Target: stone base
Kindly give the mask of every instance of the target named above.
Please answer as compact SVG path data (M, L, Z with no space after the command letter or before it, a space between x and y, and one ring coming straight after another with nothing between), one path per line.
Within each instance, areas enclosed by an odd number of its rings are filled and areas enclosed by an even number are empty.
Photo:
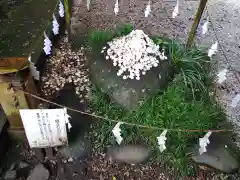
M161 90L164 90L173 76L173 70L170 59L160 61L159 66L150 70L146 72L146 75L142 76L140 80L130 80L132 79L123 80L121 76L117 76L117 68L113 66L111 60L106 60L102 54L91 58L90 60L90 75L94 83L105 92L108 94L111 99L121 105L121 106L130 110L133 109L140 103L150 96Z

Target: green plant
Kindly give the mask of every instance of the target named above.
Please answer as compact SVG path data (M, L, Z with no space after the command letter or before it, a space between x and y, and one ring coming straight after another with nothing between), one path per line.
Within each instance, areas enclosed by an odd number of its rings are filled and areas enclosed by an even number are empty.
M88 44L91 48L94 52L95 51L99 52L101 48L107 44L107 42L111 41L113 38L123 36L129 34L133 29L133 28L132 24L122 24L124 25L120 25L113 31L94 31L89 34L88 39Z
M133 27L134 26L130 23L126 23L128 24L123 24L117 27L115 31L115 37L119 37L121 36L128 35L131 31L132 33Z
M102 47L109 41L113 38L113 34L112 32L100 31L94 31L90 33L88 37L88 44L92 50L92 51L96 51L99 52Z
M154 36L150 39L152 39L154 43L158 45L162 48L166 50L168 50L169 43L171 42L169 39L161 37L155 36Z
M193 97L195 98L196 91L203 91L206 96L208 93L206 86L210 84L211 84L210 67L209 59L206 53L195 48L187 49L186 49L184 45L172 41L169 44L168 52L177 73L181 74L181 76L186 86L190 87L192 92Z
M133 111L129 112L110 101L107 95L100 91L95 89L93 93L92 108L97 114L116 120L129 122L139 124L144 124L149 126L153 126L170 129L204 129L215 128L219 122L223 119L224 115L221 108L217 104L206 99L196 100L189 101L189 94L191 94L191 89L186 87L183 83L176 81L164 92L159 92ZM198 137L204 133L178 132L169 132L167 135L167 150L160 155L157 145L156 137L160 135L161 131L122 125L124 139L124 143L140 143L148 144L153 149L155 157L166 163L171 165L182 175L188 175L193 172L193 167L188 165L188 158L186 155L188 146L192 146L193 143L197 143ZM111 144L114 140L111 131L116 123L102 122L98 123L98 127L95 132L97 132L97 141L93 141L97 144L101 143L97 146L102 148L107 145Z

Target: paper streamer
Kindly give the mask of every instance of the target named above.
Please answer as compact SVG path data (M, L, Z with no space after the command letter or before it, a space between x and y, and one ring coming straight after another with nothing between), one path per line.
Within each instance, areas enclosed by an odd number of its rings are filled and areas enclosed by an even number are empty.
M216 54L218 46L218 42L215 42L208 51L208 56L211 57L215 54Z
M60 25L58 23L56 18L54 14L53 13L53 17L52 26L53 24L52 30L54 34L54 35L58 35L59 33L59 29Z
M174 18L178 15L179 11L179 0L177 0L176 6L175 7L172 13L172 18Z
M123 123L119 122L118 122L112 130L112 132L118 144L120 145L123 139L121 135L121 132L120 125Z
M40 74L38 70L37 72L37 69L34 64L31 60L31 53L28 58L29 63L29 67L30 73L33 77L35 80L40 80Z
M44 39L45 37L44 42L44 48L43 49L46 55L50 55L51 54L51 50L52 44L50 40L47 36L45 32L44 33Z
M64 16L64 6L61 1L62 0L59 0L59 9L58 13L59 11L59 16L63 18Z
M90 5L91 1L89 0L87 0L87 10L90 11Z
M231 107L233 107L233 108L237 107L238 104L240 100L240 94L237 94L232 100Z
M68 108L64 108L65 114L65 122L67 125L69 132L72 127L71 122L70 124L69 118L71 118L69 114L68 116L67 109Z
M202 35L205 35L208 31L209 21L207 21L203 24L202 29Z
M115 15L117 15L119 11L119 7L118 0L116 0L114 7L114 11Z
M217 76L218 78L218 83L221 84L227 79L226 75L227 73L227 69L224 69L220 71Z
M148 17L151 11L151 4L150 0L149 1L147 7L146 5L145 13L145 17Z
M210 145L210 141L209 138L212 133L210 130L209 132L207 132L203 138L199 138L199 147L200 145L199 151L200 155L204 153L205 152L207 152L207 149L206 148L209 143Z
M166 136L167 130L164 130L161 135L157 137L159 148L160 152L162 152L166 149L166 145L165 144L167 139Z

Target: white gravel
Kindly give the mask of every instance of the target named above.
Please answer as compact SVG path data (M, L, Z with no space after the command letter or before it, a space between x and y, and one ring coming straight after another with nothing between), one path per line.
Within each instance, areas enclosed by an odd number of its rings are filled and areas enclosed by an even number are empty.
M90 91L90 85L91 83L88 76L89 72L88 68L86 66L86 57L84 54L84 48L80 48L77 52L72 51L70 45L67 41L67 37L64 37L60 43L60 48L55 50L55 55L51 56L46 62L46 70L41 78L41 89L45 96L50 97L57 96L59 91L67 84L73 84L76 93L79 98L81 103L83 103L84 99L88 98L88 94Z

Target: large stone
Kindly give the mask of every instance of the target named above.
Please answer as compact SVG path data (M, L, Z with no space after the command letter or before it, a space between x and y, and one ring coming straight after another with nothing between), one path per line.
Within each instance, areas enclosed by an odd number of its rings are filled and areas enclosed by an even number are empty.
M47 180L49 177L49 171L41 164L39 164L36 166L35 167L27 179L28 180Z
M207 165L211 167L226 173L231 173L238 169L239 167L238 157L236 155L229 140L225 140L228 138L221 136L223 135L212 134L209 139L210 139L210 144L208 144L207 148L207 152L206 152L201 155L199 153L199 144L195 145L194 150L192 157L192 160L197 163Z
M102 54L100 55L93 55L90 64L89 62L90 67L90 71L91 77L94 83L105 92L108 94L111 99L121 105L121 106L130 110L134 108L142 101L147 97L151 95L160 90L163 90L167 85L173 74L172 66L170 59L160 61L158 68L152 68L151 70L147 71L146 75L142 76L140 80L130 80L132 79L123 80L121 76L117 76L117 69L112 65L112 61L105 59Z

